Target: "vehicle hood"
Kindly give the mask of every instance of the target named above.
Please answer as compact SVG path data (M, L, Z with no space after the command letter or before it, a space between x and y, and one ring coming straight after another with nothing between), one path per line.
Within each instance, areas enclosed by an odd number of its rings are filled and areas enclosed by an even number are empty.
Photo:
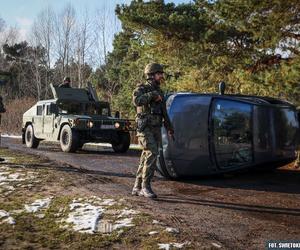
M123 122L127 121L127 119L123 119L111 117L104 116L98 115L91 115L93 116L85 115L65 115L64 118L69 119L83 119L97 121L101 120L105 120L116 121Z

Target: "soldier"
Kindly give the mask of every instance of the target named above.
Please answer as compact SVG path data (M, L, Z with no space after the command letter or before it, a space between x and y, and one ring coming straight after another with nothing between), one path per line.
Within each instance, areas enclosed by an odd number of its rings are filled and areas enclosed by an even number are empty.
M161 131L162 121L168 132L169 136L173 136L174 132L167 114L165 102L163 97L164 95L160 87L161 82L164 80L164 74L162 65L155 63L151 63L146 66L144 72L147 78L147 82L138 86L133 93L133 102L136 107L137 134L139 143L143 149L140 159L138 170L137 170L135 183L132 191L132 195L138 195L150 198L157 198L156 194L151 190L151 180L154 175L159 148L161 144Z
M63 81L64 82L60 84L59 87L62 88L71 88L71 84L70 86L71 82L70 77L65 77Z

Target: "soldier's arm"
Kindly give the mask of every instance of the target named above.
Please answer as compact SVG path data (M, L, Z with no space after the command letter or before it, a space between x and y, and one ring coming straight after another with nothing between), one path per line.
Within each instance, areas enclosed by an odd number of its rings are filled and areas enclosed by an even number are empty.
M164 123L164 125L167 130L171 130L174 131L172 124L169 117L167 113L166 104L164 101L162 108L162 112Z
M153 99L157 98L159 94L158 93L157 91L153 91L145 93L144 94L142 87L138 88L133 92L133 102L135 106L139 106L148 105Z

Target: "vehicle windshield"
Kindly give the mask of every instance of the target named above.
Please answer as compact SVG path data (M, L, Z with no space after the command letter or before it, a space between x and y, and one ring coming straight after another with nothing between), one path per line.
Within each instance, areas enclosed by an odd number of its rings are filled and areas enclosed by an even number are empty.
M109 114L109 107L108 105L104 105L94 102L88 103L68 102L63 102L58 105L58 110L60 114L64 114L81 115L99 115L108 116Z

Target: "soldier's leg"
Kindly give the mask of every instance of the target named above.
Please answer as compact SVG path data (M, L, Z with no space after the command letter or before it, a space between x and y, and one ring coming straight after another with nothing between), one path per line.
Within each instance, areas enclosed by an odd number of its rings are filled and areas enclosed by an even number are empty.
M144 149L141 154L138 168L136 173L136 177L133 189L132 190L132 195L138 195L141 189L142 183L142 175L144 166L145 158L146 153ZM142 147L141 143L140 144Z
M144 166L142 176L142 189L141 194L146 197L150 198L154 198L157 196L153 192L151 188L151 178L153 177L156 166L156 163L158 152L157 144L154 138L152 131L147 132L149 133L145 133L145 135L143 139L143 143L145 150Z
M148 187L149 189L151 181L154 175L154 173L156 169L156 164L158 153L158 151L156 150L148 150L146 154L145 161L145 166L143 169L143 177L142 186L144 187Z
M138 179L142 179L142 174L144 166L145 158L146 153L144 149L141 154L138 168L136 174L136 176Z
M150 180L152 180L155 173L155 170L157 170L157 159L159 154L159 150L161 146L162 142L161 135L161 127L158 127L152 130L154 139L157 149L157 154L155 164L153 166L154 169L153 170L151 173Z
M142 174L144 165L145 155L145 151L143 150L140 158L140 162L136 173L136 177L133 189L132 190L132 195L138 195L141 189L142 183Z

